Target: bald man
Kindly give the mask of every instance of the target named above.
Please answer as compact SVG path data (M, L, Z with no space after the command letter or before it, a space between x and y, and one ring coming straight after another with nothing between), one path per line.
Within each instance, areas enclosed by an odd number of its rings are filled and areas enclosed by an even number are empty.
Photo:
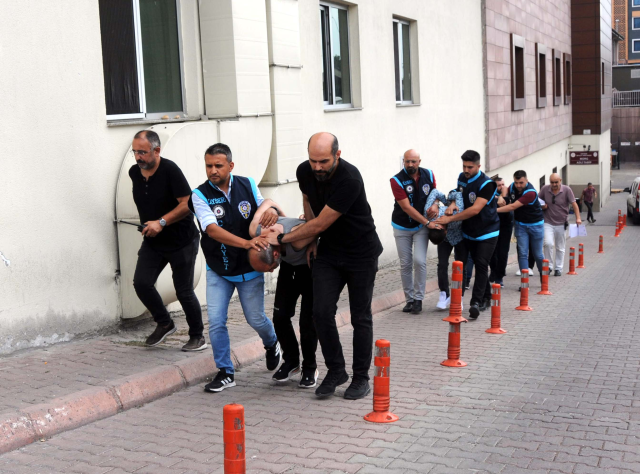
M576 218L576 224L582 224L580 213L574 194L570 187L562 184L562 180L559 174L553 173L550 177L550 184L543 186L538 196L546 203L542 207L544 218L544 245L543 247L545 259L549 260L550 267L550 271L554 271L554 276L561 276L562 274L565 250L566 236L566 230L568 223L569 208L572 207ZM551 259L554 247L555 251L554 260Z
M369 373L372 355L373 331L371 303L379 256L382 252L382 246L378 237L360 173L356 167L342 159L337 138L329 133L318 133L311 137L308 144L308 160L297 168L297 178L303 197L304 212L307 222L288 233L269 232L270 244L284 244L301 241L316 236L320 238L319 244L311 243L307 248L307 253L317 255L312 269L313 289L313 319L328 373L316 391L317 397L327 397L334 394L337 386L346 383L349 379L345 366L345 361L335 320L338 299L345 285L348 287L353 337L353 376L351 384L344 393L344 398L353 400L365 397L370 392Z
M426 268L426 259L428 243L428 219L437 216L438 212L437 202L428 210L425 218L424 210L429 193L436 188L436 182L432 170L420 167L421 160L418 151L411 149L404 153L402 170L390 179L392 192L395 200L391 221L401 268L401 277L406 303L403 311L418 315L422 310L422 301L424 297L427 273Z

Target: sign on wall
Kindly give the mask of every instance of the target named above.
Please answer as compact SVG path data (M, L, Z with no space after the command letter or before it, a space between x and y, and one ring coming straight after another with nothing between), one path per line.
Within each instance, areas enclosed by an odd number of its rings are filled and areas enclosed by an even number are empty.
M570 152L570 165L598 165L598 157L599 153L596 151L585 151L581 152Z

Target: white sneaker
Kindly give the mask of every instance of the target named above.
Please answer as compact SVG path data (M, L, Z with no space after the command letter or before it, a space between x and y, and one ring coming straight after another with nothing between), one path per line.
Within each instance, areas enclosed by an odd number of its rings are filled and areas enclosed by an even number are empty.
M520 269L519 268L515 274L517 276L521 276L522 274Z
M529 273L528 274L529 276L533 276L534 274L533 269L529 269Z
M461 303L461 310L465 309L463 307L463 302L461 301L460 305Z
M440 309L443 310L448 308L450 304L450 296L449 299L446 295L446 292L442 291L440 293L439 300L436 306Z

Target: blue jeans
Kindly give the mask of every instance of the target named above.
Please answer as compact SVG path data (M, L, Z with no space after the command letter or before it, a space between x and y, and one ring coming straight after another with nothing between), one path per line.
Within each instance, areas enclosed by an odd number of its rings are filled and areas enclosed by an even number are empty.
M540 275L542 271L543 250L544 234L544 224L534 225L525 225L515 222L515 229L514 233L517 240L517 248L519 267L521 270L530 268L528 262L530 248L533 255Z
M207 270L207 308L209 323L209 335L213 351L214 360L218 369L223 369L228 373L235 373L230 352L230 341L226 323L229 303L235 289L237 289L242 308L246 319L249 324L258 334L262 340L265 347L270 347L277 343L277 339L272 322L266 316L264 310L264 276L262 275L248 281L240 282L231 282L221 277L211 270Z

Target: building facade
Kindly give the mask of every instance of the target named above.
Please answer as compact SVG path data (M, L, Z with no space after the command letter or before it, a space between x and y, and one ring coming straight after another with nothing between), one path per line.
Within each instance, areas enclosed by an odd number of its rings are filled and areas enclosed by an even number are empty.
M456 2L426 2L414 0L323 1L313 0L70 0L63 2L41 2L36 14L27 3L2 2L0 14L9 20L0 32L3 86L0 97L5 112L0 119L1 164L5 206L0 207L0 250L12 263L0 269L0 353L60 341L115 325L123 318L138 317L143 311L131 283L140 236L133 227L114 223L115 219L136 220L127 170L134 162L130 147L134 133L152 127L163 139L163 156L178 162L193 188L205 180L203 153L207 146L219 140L232 146L237 174L253 176L266 197L274 198L293 216L303 208L294 170L306 157L307 139L317 131L330 131L338 137L343 158L360 168L383 245L382 265L397 258L390 222L393 200L388 181L400 168L402 154L411 147L422 153L422 165L433 170L442 191L453 188L461 168L460 155L469 148L480 151L488 175L502 174L508 182L515 169L525 169L536 188L554 171L564 169L565 183L604 183L608 169L572 169L568 152L586 146L608 156L605 99L577 81L577 64L583 53L576 53L576 11L586 2L573 0L460 0ZM166 303L176 308L167 270L157 283ZM583 97L594 107L601 102L599 123L587 123L588 108L575 108ZM596 69L579 80L599 84L600 61ZM203 259L199 259L196 281L204 282ZM196 291L204 304L204 284L199 283ZM39 193L26 189L37 181Z

